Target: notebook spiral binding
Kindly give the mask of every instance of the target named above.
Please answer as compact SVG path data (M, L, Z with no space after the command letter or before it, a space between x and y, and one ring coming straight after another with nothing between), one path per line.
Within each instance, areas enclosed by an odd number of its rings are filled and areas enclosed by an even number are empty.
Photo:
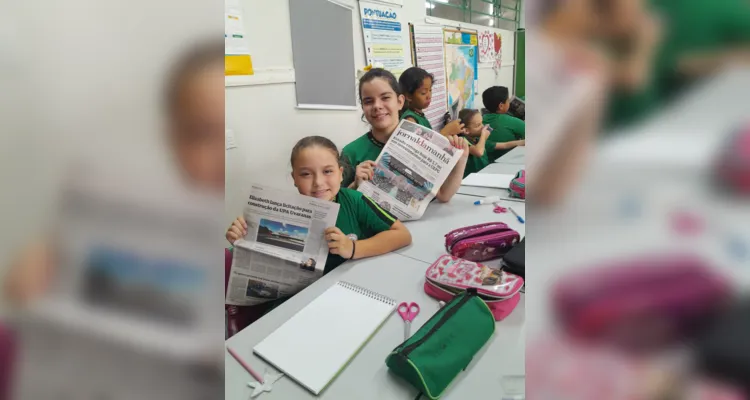
M364 295L382 302L393 306L397 303L395 300L387 296L378 293L369 289L347 282L339 281L338 284L339 285L353 291Z

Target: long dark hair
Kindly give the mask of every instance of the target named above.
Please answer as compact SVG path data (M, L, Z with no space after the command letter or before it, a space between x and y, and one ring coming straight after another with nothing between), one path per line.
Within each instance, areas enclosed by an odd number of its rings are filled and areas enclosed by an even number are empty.
M360 78L359 83L359 98L362 103L362 85L371 81L377 78L384 79L394 91L397 96L402 94L400 88L399 83L395 77L392 73L384 69L380 68L373 68L367 72Z
M414 67L410 67L402 73L399 79L399 84L403 93L411 95L421 88L424 83L424 79L429 78L434 82L435 80L434 76L422 68ZM407 98L404 109L408 109L410 105Z

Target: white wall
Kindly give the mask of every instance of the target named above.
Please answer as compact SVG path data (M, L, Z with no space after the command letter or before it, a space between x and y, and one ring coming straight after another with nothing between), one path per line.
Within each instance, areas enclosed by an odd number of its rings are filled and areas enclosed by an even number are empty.
M288 0L241 0L244 10L255 72L252 78L229 78L228 82L246 81L250 82L287 81L283 83L243 86L228 86L226 92L226 127L234 131L237 148L227 151L225 203L228 223L242 212L251 181L283 189L293 189L289 156L293 145L302 137L316 134L328 137L341 148L369 129L361 119L361 111L296 110L295 86L291 81L293 77L293 65ZM513 89L514 32L498 30L503 37L503 66L497 75L490 65L480 65L478 93L493 85L503 85ZM354 0L336 0L353 7L353 34L355 58L355 68L360 69L366 65L358 3ZM405 21L417 24L426 24L424 0L404 0L404 6L400 9ZM480 26L430 18L430 22L476 29Z

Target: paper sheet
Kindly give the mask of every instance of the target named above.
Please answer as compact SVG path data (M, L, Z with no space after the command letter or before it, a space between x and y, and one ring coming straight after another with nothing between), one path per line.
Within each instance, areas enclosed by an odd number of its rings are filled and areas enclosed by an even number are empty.
M409 42L407 25L403 20L401 9L374 3L360 1L360 11L367 64L372 65L380 65L398 77L405 69L411 66L409 54Z
M462 185L505 189L509 188L511 182L515 175L509 174L493 174L473 173L462 180Z
M443 41L443 32L441 26L433 26L413 25L416 65L435 76L435 82L433 82L432 94L432 100L430 105L424 112L430 123L435 131L440 131L444 125L444 116L447 109L447 103L445 77L445 71Z

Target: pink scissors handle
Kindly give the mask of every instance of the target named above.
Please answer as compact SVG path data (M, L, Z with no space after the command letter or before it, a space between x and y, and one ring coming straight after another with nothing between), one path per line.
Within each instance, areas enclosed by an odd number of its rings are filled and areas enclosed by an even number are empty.
M409 321L409 322L413 321L415 317L419 314L420 308L418 304L414 302L409 303L403 302L398 305L398 312L404 321Z

